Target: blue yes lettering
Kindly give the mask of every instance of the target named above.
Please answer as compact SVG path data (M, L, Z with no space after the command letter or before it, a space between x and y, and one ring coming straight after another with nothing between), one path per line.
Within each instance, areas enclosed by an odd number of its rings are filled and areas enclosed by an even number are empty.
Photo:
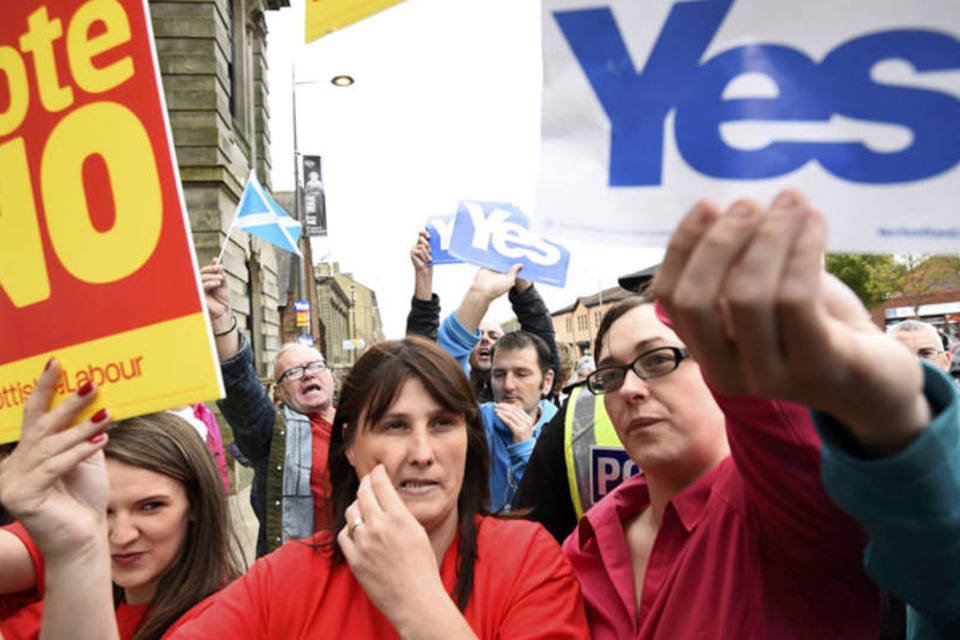
M431 265L461 263L462 261L449 253L449 249L453 231L454 219L455 215L445 215L441 216L434 216L428 219L425 226L430 235Z
M520 263L524 266L519 275L529 280L562 287L565 283L570 252L560 245L545 239L530 230L528 218L516 207L506 203L469 201L462 201L457 210L449 247L449 253L466 262L505 273L513 264Z
M681 156L695 171L719 179L759 180L784 175L814 160L835 177L858 184L892 184L921 180L946 172L960 162L960 99L935 90L878 83L869 76L874 65L885 60L902 59L919 72L960 71L960 41L951 35L931 30L905 29L869 33L838 44L818 63L800 50L776 44L751 44L730 48L700 63L734 0L702 0L674 4L643 69L637 72L610 8L558 11L553 15L611 123L609 186L618 187L658 186L662 181L665 118L675 109L675 138ZM720 136L720 124L738 121L829 121L833 115L906 127L913 133L908 147L892 152L876 151L859 142L775 141L760 149L743 150L729 147ZM775 98L721 99L729 81L744 73L763 73L776 83L779 92Z

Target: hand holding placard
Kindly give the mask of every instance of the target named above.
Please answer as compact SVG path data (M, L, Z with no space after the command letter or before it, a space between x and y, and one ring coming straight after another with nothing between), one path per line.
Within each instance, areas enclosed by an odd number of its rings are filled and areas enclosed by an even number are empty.
M429 235L429 245L431 256L431 264L452 264L463 263L460 259L449 253L450 243L452 237L455 215L446 215L444 216L433 216L426 221L425 228Z

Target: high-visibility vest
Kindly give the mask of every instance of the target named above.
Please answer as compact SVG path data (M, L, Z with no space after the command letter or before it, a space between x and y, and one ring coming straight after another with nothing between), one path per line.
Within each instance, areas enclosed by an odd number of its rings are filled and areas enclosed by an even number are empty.
M581 384L573 388L569 399L564 422L564 450L567 475L573 506L579 520L585 511L618 486L623 480L640 472L636 464L629 458L620 441L602 402Z

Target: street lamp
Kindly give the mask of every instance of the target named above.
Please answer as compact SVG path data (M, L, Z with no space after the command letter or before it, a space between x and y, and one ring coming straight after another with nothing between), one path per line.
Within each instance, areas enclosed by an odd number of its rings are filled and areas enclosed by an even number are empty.
M302 209L302 190L300 170L300 155L298 145L296 88L299 85L310 85L321 84L319 80L297 81L296 76L296 65L295 60L291 66L291 90L292 112L293 145L295 214L302 227L300 241L301 257L297 280L296 295L299 300L306 299L307 272L305 244L310 242L306 234L306 226ZM337 75L331 79L331 83L339 87L351 86L354 82L353 77L346 75Z

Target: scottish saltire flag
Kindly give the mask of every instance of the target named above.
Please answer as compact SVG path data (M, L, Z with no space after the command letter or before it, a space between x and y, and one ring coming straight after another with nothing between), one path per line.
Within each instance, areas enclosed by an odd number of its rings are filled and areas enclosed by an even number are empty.
M280 206L263 188L257 179L255 173L251 172L238 206L234 221L238 228L269 242L280 248L302 257L298 244L302 229L301 224L286 213Z

